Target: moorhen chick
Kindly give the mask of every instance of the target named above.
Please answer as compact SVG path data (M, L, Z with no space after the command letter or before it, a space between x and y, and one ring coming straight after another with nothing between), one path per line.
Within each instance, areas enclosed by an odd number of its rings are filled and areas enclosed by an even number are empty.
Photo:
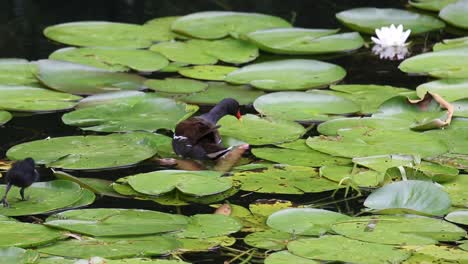
M35 161L31 158L27 158L20 161L15 162L12 166L6 173L5 177L7 184L6 188L5 193L1 201L4 207L9 207L9 204L7 200L7 195L11 187L14 186L20 187L20 194L23 201L26 200L24 196L24 190L39 179L39 173L35 169Z
M234 99L230 98L226 98L221 101L207 113L194 117L188 119L181 122L176 126L174 136L172 142L173 149L176 154L184 158L188 158L198 160L203 160L216 159L229 151L230 149L224 147L221 143L221 138L218 131L219 126L215 125L224 115L231 115L236 116L239 120L241 116L239 108L239 103Z

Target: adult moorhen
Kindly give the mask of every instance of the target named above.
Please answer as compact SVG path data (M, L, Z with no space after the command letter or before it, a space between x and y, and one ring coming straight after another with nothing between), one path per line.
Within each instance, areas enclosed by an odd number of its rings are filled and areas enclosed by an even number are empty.
M225 148L221 143L221 138L218 131L219 126L215 125L224 115L232 115L240 119L241 115L239 109L239 103L234 99L230 98L226 98L221 101L207 113L202 115L190 118L181 122L176 126L172 144L174 152L181 157L199 160L203 160L216 159L229 151L229 148Z
M23 201L25 200L24 194L24 190L39 179L39 173L35 169L35 161L31 158L27 158L20 161L15 162L12 166L6 173L6 177L5 177L7 184L6 188L5 193L1 201L4 207L9 207L9 204L7 200L7 195L11 187L14 186L20 187L20 194Z

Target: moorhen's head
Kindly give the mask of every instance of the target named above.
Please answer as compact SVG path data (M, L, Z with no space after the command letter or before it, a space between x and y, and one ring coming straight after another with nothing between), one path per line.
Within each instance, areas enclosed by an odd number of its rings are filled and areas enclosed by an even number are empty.
M232 115L236 117L238 119L242 118L241 117L239 102L237 100L230 98L226 98L224 99L217 104L221 106L223 106L222 107L226 114Z
M35 167L35 163L34 159L33 159L29 157L25 159L24 158L23 163L26 165L28 165L32 167Z

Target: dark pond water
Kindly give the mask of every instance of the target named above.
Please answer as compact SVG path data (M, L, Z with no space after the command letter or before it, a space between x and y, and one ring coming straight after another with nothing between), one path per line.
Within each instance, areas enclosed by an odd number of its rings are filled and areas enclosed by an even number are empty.
M349 8L365 6L405 8L406 1L390 1L340 0L331 1L323 0L290 0L286 1L276 0L82 0L1 0L0 5L0 57L5 58L14 57L32 60L47 58L50 53L62 46L46 39L42 34L43 28L55 24L74 21L95 20L136 23L140 24L155 17L182 15L198 11L221 10L257 12L279 16L294 23L297 27L322 28L335 28L342 27L335 18L335 13ZM405 87L414 89L418 84L425 82L427 77L418 77L405 75L396 68L399 62L392 61L381 61L366 48L350 55L327 60L344 67L348 71L343 83L384 84ZM62 113L17 117L0 129L0 160L5 158L5 153L8 148L19 143L38 139L68 135L79 135L85 133L78 129L64 125L60 120ZM313 203L318 200L326 204L322 207L352 215L358 213L363 200L352 200L344 202L335 201L329 194L293 196L247 194L242 192L228 199L232 203L246 205L258 199L286 199L298 203ZM161 206L156 203L108 198L100 198L92 207L110 207L150 209L171 212L176 212L174 207ZM138 172L150 171L156 168L151 165L143 165L136 168L103 172L77 174L81 176L110 178L114 179ZM220 257L221 251L206 254L186 255L186 259L195 263L219 263L228 258ZM414 40L413 53L418 53L443 37L437 33L431 33ZM211 213L213 208L203 205L193 205L181 208L184 214ZM42 168L41 173L46 179L51 175L48 170ZM236 247L243 248L242 242ZM339 193L337 199L343 198Z

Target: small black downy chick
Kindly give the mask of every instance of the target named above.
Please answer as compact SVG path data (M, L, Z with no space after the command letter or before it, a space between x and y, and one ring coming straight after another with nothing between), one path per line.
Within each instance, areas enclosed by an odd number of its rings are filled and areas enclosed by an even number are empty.
M7 195L11 187L14 186L20 187L20 194L23 201L25 200L24 194L24 190L39 179L39 173L35 169L35 161L31 158L27 158L20 161L15 162L12 166L6 173L5 177L7 184L6 188L5 193L1 201L4 207L9 207L9 204L7 200Z

